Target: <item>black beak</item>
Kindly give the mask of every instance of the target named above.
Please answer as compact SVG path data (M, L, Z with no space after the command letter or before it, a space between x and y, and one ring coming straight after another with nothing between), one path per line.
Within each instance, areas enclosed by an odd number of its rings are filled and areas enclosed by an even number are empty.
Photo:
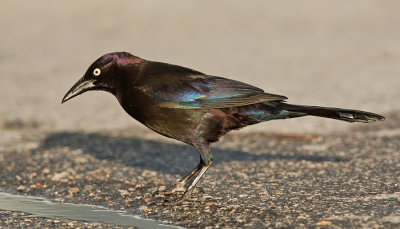
M94 82L96 80L84 80L83 78L74 84L74 85L66 94L63 98L62 100L62 104L63 103L71 99L76 96L77 96L85 92L94 88L95 87Z

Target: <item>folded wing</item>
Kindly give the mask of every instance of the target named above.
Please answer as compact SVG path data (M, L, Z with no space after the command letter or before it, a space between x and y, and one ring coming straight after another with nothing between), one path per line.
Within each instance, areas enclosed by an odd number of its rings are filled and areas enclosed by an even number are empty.
M200 75L187 77L175 77L170 75L169 77L164 80L155 82L152 85L146 84L151 87L144 90L148 92L152 91L152 99L157 106L164 108L197 109L202 109L223 108L235 106L241 106L272 101L281 101L287 99L286 97L279 95L265 93L262 89L237 81L215 76Z

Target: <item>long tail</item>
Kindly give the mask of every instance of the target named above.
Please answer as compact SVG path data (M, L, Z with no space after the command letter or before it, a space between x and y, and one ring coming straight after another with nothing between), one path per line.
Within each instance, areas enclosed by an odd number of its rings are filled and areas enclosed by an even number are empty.
M350 122L362 122L367 123L386 119L383 116L369 112L347 109L338 108L322 107L315 106L295 105L284 103L280 103L276 105L281 109L293 112L297 112L304 113L308 115L316 116L334 119Z

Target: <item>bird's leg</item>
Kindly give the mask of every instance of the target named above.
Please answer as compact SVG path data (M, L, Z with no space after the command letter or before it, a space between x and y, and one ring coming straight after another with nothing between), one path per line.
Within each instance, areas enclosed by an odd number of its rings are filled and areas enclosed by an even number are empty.
M163 195L173 194L176 192L185 192L186 190L185 186L189 179L194 175L200 171L203 166L203 164L201 160L200 163L190 172L184 177L179 180L175 185L167 190L162 192L158 192L157 194L165 194Z
M189 179L194 175L200 171L203 166L203 164L201 160L200 162L193 170L180 180L178 181L178 185L179 184L183 187L184 187Z
M187 188L185 192L176 202L179 202L183 200L189 196L198 182L211 165L213 160L213 155L209 148L208 144L203 144L195 147L200 151L201 161L201 165L197 167L200 171L195 178L188 188ZM194 173L190 175L192 176L196 173Z

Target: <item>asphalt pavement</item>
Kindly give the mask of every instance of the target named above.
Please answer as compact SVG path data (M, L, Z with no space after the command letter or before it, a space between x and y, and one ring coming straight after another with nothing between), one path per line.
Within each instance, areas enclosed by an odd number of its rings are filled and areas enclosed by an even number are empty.
M397 227L400 222L400 188L399 184L400 170L400 131L397 127L400 120L400 113L387 114L387 121L369 125L358 124L339 132L324 135L316 134L312 135L234 132L225 137L213 147L215 162L189 200L177 205L169 206L164 204L164 200L170 198L156 193L173 185L175 181L198 163L198 152L190 147L173 141L167 141L161 137L147 138L142 136L148 129L127 129L95 132L53 132L40 129L40 123L8 122L2 124L2 136L9 139L2 147L0 162L1 186L4 191L26 195L43 196L56 202L83 203L106 206L111 209L122 210L134 214L191 228L206 227L317 227L325 225L336 227ZM2 226L6 226L8 221L3 221Z

